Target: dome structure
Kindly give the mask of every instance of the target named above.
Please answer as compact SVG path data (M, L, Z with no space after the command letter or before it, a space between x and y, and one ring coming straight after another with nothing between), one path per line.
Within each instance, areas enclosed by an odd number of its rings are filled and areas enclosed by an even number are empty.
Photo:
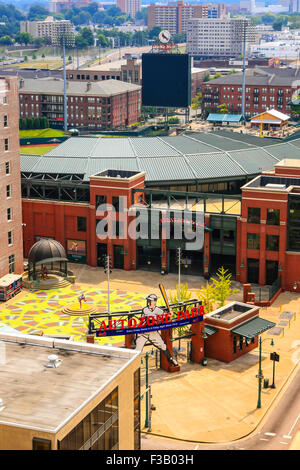
M66 253L64 248L58 241L51 239L41 239L32 246L29 252L28 257L28 265L38 265L45 261L49 262L54 261L66 261L67 259Z

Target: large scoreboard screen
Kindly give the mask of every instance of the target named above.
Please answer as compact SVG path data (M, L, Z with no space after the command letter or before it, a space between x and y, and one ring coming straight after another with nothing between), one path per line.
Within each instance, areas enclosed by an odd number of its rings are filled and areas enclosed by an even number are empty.
M188 107L191 103L191 59L188 54L158 53L146 53L142 55L142 102L143 106L167 107L183 108Z

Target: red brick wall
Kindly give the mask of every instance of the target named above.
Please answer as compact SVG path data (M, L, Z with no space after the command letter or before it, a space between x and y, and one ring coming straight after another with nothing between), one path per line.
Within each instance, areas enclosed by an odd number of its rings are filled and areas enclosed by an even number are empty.
M0 78L0 196L1 200L0 217L0 278L9 272L9 256L14 254L15 260L15 273L23 273L23 251L22 228L21 197L20 168L19 143L19 108L18 97L17 78ZM8 245L8 232L12 231L13 241L11 246ZM12 211L12 221L7 221L7 210L9 207ZM7 199L6 186L11 185L11 197ZM6 162L10 163L10 173L6 175ZM5 151L5 139L8 139L8 151ZM7 127L4 127L4 116L7 116ZM7 104L4 102L6 97Z
M225 330L219 329L216 333L208 337L205 341L205 355L209 358L216 359L225 362L230 362L235 359L245 354L254 349L258 347L258 338L255 337L254 344L250 343L247 348L244 341L243 346L242 350L239 349L239 340L238 336L231 333L230 330ZM233 339L234 335L237 339L237 345L235 355L233 352Z

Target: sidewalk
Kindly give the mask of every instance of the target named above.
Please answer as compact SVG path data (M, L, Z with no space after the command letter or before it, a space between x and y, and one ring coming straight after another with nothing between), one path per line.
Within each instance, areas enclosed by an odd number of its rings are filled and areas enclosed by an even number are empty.
M152 402L156 408L152 413L152 433L168 437L198 442L225 442L240 438L250 433L257 426L287 378L300 358L300 325L299 294L286 292L280 295L276 302L269 309L261 309L260 316L278 323L282 321L279 317L283 311L296 311L296 320L290 320L290 328L286 325L284 334L271 336L268 331L261 336L270 340L263 343L262 364L263 375L272 383L273 362L269 358L270 352L276 351L280 356L280 362L276 364L276 372L275 379L276 389L262 389L262 408L257 410L258 382L255 376L258 372L258 348L229 364L224 363L209 358L207 367L188 363L181 363L181 371L173 374L167 374L160 370L151 369L149 381L153 398ZM145 404L142 400L142 423L144 423ZM273 347L269 345L272 338L275 344ZM143 379L145 371L143 365L142 375ZM280 303L282 303L282 312L280 312Z

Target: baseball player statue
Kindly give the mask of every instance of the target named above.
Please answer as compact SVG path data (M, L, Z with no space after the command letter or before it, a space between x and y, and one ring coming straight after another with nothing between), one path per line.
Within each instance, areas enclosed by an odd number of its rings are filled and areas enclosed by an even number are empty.
M79 305L80 303L80 308L81 310L83 300L85 303L86 301L86 299L84 294L83 293L78 297Z
M136 341L136 349L142 350L146 342L148 341L156 347L165 354L169 362L175 366L179 365L176 359L170 355L169 351L166 345L158 331L154 331L149 333L143 333L138 335ZM158 297L154 294L151 294L146 298L147 302L147 306L143 308L142 312L145 317L161 315L164 313L163 310L156 305Z

